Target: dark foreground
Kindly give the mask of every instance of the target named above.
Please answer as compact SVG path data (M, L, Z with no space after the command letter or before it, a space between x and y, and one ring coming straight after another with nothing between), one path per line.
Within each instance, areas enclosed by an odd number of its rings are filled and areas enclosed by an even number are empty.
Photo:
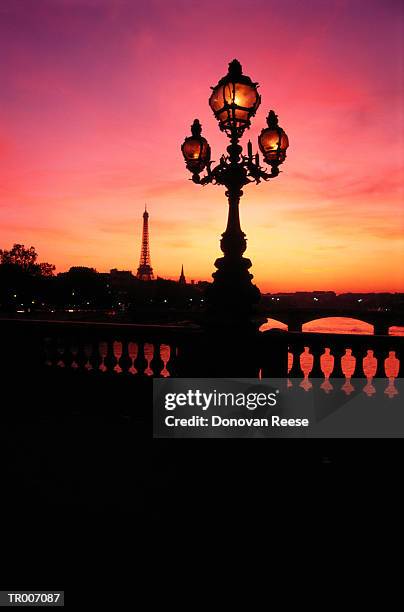
M294 512L298 522L302 509L322 519L332 509L345 507L349 490L361 497L369 495L369 500L389 492L389 480L402 469L401 440L255 440L152 440L151 427L152 379L118 376L94 377L61 370L39 370L23 377L4 371L0 434L3 547L3 556L7 561L2 581L10 588L68 588L88 579L89 570L100 564L104 569L127 553L133 555L142 535L153 541L161 533L176 535L175 525L181 524L180 532L192 525L190 534L211 520L226 529L230 521L254 521L262 525L271 520L272 513ZM105 554L112 545L116 554ZM349 492L349 505L352 510L352 498Z

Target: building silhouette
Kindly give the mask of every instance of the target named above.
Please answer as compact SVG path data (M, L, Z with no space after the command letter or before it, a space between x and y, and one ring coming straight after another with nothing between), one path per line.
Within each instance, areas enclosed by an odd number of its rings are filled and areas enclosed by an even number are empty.
M185 285L186 283L186 278L185 278L183 265L182 264L181 273L178 281L180 285L181 284Z
M143 214L143 223L142 240L140 258L139 266L138 268L136 277L141 280L146 281L153 280L154 276L152 266L151 268L150 253L149 236L148 223L149 215L145 204L145 210Z

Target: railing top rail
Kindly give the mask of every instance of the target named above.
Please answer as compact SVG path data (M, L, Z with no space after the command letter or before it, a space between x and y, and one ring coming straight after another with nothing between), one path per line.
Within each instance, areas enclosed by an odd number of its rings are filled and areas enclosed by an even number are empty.
M346 334L326 332L296 332L280 330L267 330L260 333L266 342L278 341L292 344L296 343L300 344L305 343L310 343L326 345L327 343L340 344L346 343L351 344L388 344L400 345L404 344L404 336L364 334Z
M81 328L92 327L101 329L103 328L107 329L112 328L117 329L161 331L171 330L181 332L201 332L202 328L194 323L187 325L173 324L169 323L163 324L119 322L109 321L81 321L42 319L22 319L9 317L11 318L0 318L0 326L43 326L56 327L60 326ZM258 333L263 337L274 337L294 339L307 338L338 338L345 339L354 337L363 338L374 338L378 337L383 338L388 337L403 341L404 336L365 334L325 332L313 332L305 331L299 332L277 329L271 329Z
M116 334L117 337L136 338L150 339L169 338L173 339L178 338L186 338L191 336L195 337L201 333L201 329L195 325L186 326L168 324L164 325L109 322L66 321L60 320L21 319L0 319L0 328L3 333L35 333L64 334L65 332L72 333L76 333L82 336L87 334L92 336L100 334L105 334L109 336Z
M170 328L183 330L196 329L194 326L177 325L169 324L146 324L100 321L77 321L45 319L29 319L7 318L0 318L0 325L4 322L19 324L36 324L57 325L61 324L69 326L79 326L118 327L157 329L161 328L162 329Z

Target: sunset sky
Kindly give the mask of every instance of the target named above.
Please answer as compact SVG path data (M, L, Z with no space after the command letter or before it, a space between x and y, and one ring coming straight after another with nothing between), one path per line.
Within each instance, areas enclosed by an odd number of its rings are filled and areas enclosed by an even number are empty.
M42 260L56 264L58 272L79 264L107 271L113 267L137 271L140 249L142 212L147 201L150 217L152 266L158 275L177 279L183 262L187 279L210 279L214 259L220 255L219 239L226 226L227 204L223 187L193 185L183 163L180 146L194 118L199 117L216 161L225 150L227 138L220 132L208 104L210 89L227 71L227 63L235 57L241 61L245 73L260 84L262 103L243 142L251 138L255 146L269 109L274 108L290 140L288 157L277 180L245 187L241 205L241 222L248 239L247 257L252 258L255 281L263 291L325 290L348 291L404 291L403 257L404 101L404 3L400 0L135 0L0 0L0 248L10 248L14 241L35 246Z

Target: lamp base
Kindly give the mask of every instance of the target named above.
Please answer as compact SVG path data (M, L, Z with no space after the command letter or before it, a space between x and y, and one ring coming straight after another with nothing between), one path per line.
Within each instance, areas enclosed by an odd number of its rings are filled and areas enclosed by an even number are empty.
M260 298L260 291L250 280L254 277L248 271L252 264L250 259L241 257L233 258L227 256L216 259L215 264L217 271L212 274L214 281L206 293L208 310L207 311L208 319L211 324L216 323L221 326L249 326L250 317L253 313L253 308Z

